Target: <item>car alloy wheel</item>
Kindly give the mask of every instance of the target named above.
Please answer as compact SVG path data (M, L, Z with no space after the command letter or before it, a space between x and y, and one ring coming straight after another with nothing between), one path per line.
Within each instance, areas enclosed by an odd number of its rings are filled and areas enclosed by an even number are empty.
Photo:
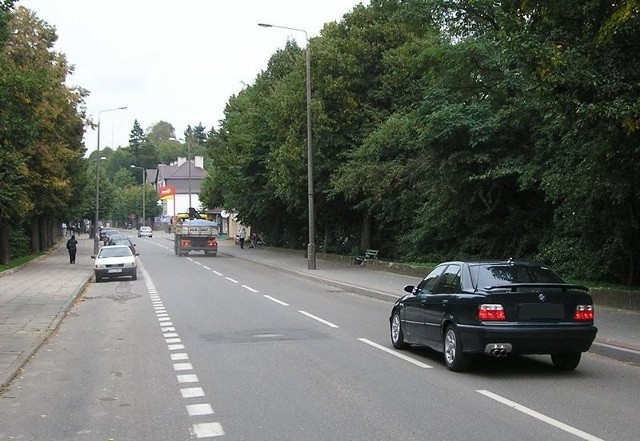
M455 371L457 372L465 370L468 366L470 361L470 356L462 352L462 345L458 334L454 325L450 325L446 330L444 342L444 356L446 365L451 371Z
M390 327L392 344L396 349L403 349L408 347L408 344L404 342L404 337L400 318L398 310L393 314Z

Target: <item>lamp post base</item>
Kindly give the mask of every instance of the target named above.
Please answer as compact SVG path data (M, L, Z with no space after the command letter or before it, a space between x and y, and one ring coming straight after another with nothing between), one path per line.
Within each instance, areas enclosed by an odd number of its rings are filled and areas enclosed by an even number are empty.
M316 268L316 248L315 244L313 244L309 243L307 248L308 268L308 269L315 270Z

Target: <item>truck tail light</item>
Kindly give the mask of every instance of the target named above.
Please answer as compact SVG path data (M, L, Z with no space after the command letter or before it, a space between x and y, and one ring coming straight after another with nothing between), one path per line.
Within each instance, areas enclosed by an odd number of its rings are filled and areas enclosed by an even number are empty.
M210 247L215 247L217 246L217 242L216 239L212 239L207 241L207 246Z
M190 247L191 243L191 241L189 240L183 239L180 241L180 245L183 247Z
M481 304L478 308L478 319L482 321L502 321L506 320L506 316L502 304Z
M593 321L595 316L594 309L593 305L577 305L574 314L574 321Z

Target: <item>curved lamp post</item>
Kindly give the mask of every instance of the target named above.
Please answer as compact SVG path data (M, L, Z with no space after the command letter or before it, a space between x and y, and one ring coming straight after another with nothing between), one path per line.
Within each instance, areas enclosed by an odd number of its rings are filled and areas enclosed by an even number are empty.
M99 154L100 150L100 117L102 113L125 109L128 107L120 107L103 110L98 112L97 134L96 167L96 184L95 207L94 234L94 254L97 254L99 247L99 234L98 230L99 214L99 166L101 158Z
M316 269L315 223L314 200L313 171L313 155L312 132L311 103L311 93L310 62L311 57L309 40L307 31L303 29L287 27L264 23L257 24L263 27L285 29L304 33L306 41L306 102L307 124L307 145L308 175L308 212L309 234L307 254L308 258L308 269Z
M139 166L131 165L130 167L135 169L139 169L143 171L142 193L142 225L146 225L146 211L145 213L146 207L145 198L146 188L147 172L145 168Z

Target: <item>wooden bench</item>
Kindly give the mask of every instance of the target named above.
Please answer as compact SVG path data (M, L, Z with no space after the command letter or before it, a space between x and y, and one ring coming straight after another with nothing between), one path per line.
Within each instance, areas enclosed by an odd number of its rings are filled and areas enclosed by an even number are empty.
M364 255L358 256L354 256L353 260L353 264L364 265L366 265L366 261L369 260L376 260L378 256L379 250L368 249L364 251Z

